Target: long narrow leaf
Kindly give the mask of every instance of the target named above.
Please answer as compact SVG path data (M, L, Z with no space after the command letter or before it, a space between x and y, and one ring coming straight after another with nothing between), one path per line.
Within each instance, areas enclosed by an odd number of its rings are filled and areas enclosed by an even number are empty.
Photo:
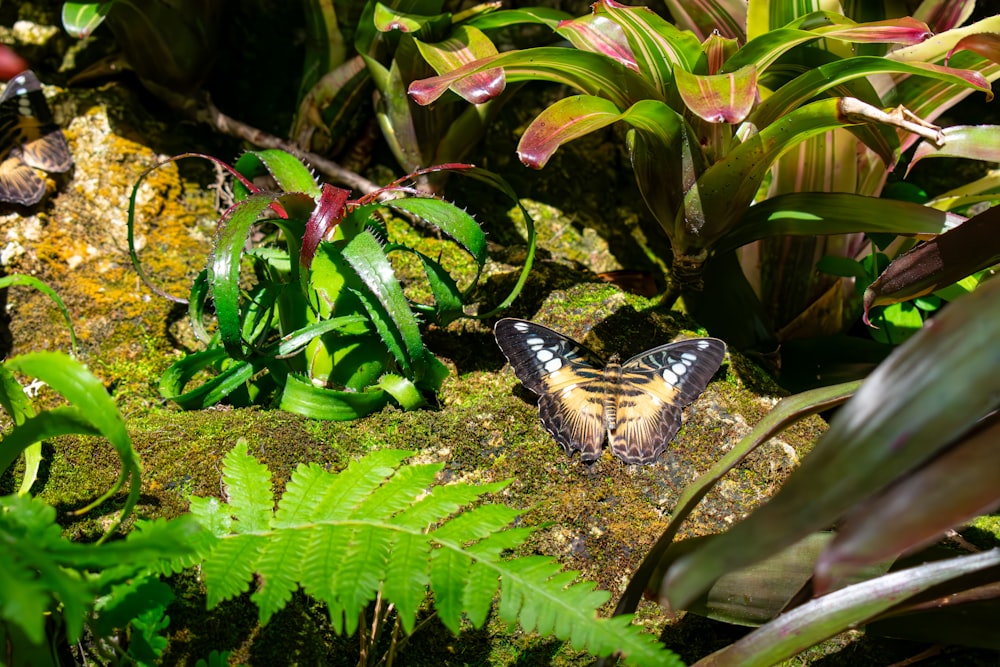
M772 500L700 551L677 562L663 577L661 600L681 609L724 573L756 561L839 519L855 504L880 491L893 480L929 459L996 407L1000 398L1000 376L994 371L1000 364L1000 349L994 343L1000 335L1000 281L988 281L975 292L952 303L933 322L896 350L864 383L852 400L840 410L812 451Z

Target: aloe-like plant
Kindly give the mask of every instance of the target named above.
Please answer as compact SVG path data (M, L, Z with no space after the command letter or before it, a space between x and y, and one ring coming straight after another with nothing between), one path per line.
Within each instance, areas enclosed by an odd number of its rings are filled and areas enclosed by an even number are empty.
M221 218L207 267L194 282L187 300L194 332L207 347L176 362L162 375L161 393L185 408L202 408L226 398L236 404L264 403L316 418L350 420L382 408L391 400L406 410L424 405L424 394L436 393L448 370L425 346L421 335L421 319L443 326L461 316L486 260L486 236L471 214L435 197L418 196L399 181L380 191L351 201L347 190L318 184L309 170L291 154L273 150L245 154L230 171L238 179L238 200ZM465 257L449 270L439 259L393 241L380 217L382 208L417 217L445 233ZM389 259L394 254L414 256L422 269L430 303L418 303L408 299ZM445 169L472 176L501 191L520 207L515 194L496 175L464 165L444 165L421 173ZM474 315L483 318L507 307L520 291L532 263L534 235L530 218L522 207L529 229L530 252L519 281L495 310ZM134 246L134 204L142 177L133 190L129 219L129 246L135 268L151 288L171 299L146 278ZM245 246L251 229L262 221L277 228L250 252ZM260 191L249 179L267 173L278 183L278 192ZM459 286L455 273L463 262L475 271L465 288ZM215 376L192 389L185 389L189 381L205 369ZM213 305L217 329L213 334L205 327ZM253 272L249 283L244 268Z
M713 23L720 32L709 33L681 9L694 3L671 2L673 14L687 21L680 29L646 9L600 0L590 16L561 23L555 31L574 45L572 49L546 47L506 52L442 72L410 86L411 97L426 105L454 93L475 104L490 99L494 91L470 84L469 77L502 67L511 82L537 78L562 83L581 91L546 108L525 131L518 148L523 163L540 169L561 144L620 121L629 125L628 145L637 181L650 211L661 225L672 246L668 301L681 294L689 311L709 330L739 348L771 351L777 341L774 323L741 269L735 250L752 242L777 235L810 236L858 232L939 233L961 218L911 203L868 197L886 167L870 168L845 192L787 192L780 177L774 195L761 201L763 185L782 156L806 141L846 127L865 149L865 160L892 166L912 135L940 144L947 137L928 121L970 89L989 93L988 81L1000 76L1000 68L990 60L997 17L933 37L926 23L907 17L861 22L820 9L816 3L797 4L793 14L785 2L750 2L743 17L728 11L742 3L697 3L712 7L711 16L732 19ZM885 56L844 54L849 46L905 45Z
M434 485L442 464L401 465L413 452L384 449L353 462L336 475L315 464L301 464L293 473L276 506L268 469L248 453L243 441L224 458L223 475L228 503L215 498L191 498L191 511L214 538L197 542L210 608L249 589L256 573L265 584L252 593L262 625L285 606L298 587L326 605L336 632L363 633L363 664L373 664L377 656L371 651L391 616L395 615L390 654L395 652L400 639L418 629L417 616L431 590L435 614L456 635L464 626L483 627L493 608L503 621L565 640L576 648L600 655L621 652L627 664L663 666L681 663L628 618L598 619L596 610L609 596L589 582L578 581L578 572L562 571L554 560L544 556L502 557L529 537L534 527L507 528L521 513L503 505L473 503L486 494L501 490L508 482L479 485L461 483Z

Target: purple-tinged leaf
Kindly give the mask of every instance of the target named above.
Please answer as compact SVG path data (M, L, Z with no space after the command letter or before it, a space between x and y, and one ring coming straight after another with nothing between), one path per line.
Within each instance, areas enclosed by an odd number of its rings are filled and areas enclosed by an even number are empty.
M706 69L704 73L711 75L718 74L728 59L739 51L740 45L738 41L734 39L724 37L717 33L712 33L702 44L706 65Z
M963 125L947 127L943 131L943 143L939 145L924 141L917 148L907 168L907 174L921 159L936 157L955 157L994 162L1000 158L1000 126L994 125L985 125L973 126Z
M948 55L949 59L956 52L963 50L969 50L989 60L994 63L1000 63L1000 35L993 33L977 33L963 38L949 51Z
M620 25L624 31L641 72L665 98L673 79L673 68L679 68L689 72L693 70L701 54L701 44L693 33L681 31L646 7L631 7L619 4L613 0L599 0L593 5L594 15L607 17Z
M562 99L543 110L534 120L522 136L516 153L523 164L536 169L541 169L557 149L561 145L618 121L622 116L620 109L613 103L602 98L591 96L578 95Z
M919 44L934 34L927 25L910 17L851 25L833 25L826 27L816 28L812 30L815 34L855 43L884 43Z
M556 31L578 49L607 56L633 70L640 71L624 32L619 24L605 17L592 14L580 18L560 22Z
M893 116L853 98L828 98L796 108L747 139L705 170L698 180L697 186L686 190L683 216L668 232L676 254L697 255L729 233L747 211L764 177L776 159L790 147L833 128L865 123L899 124Z
M941 33L961 26L972 14L975 8L975 0L935 0L921 2L919 7L915 10L914 18L923 21L928 24L935 33Z
M307 223L300 251L300 263L306 270L310 267L317 248L320 241L328 237L344 217L350 191L327 184L323 184L321 196Z
M455 27L447 39L434 43L425 43L415 39L416 45L422 56L438 74L450 72L481 58L497 55L497 49L490 39L478 29L465 26ZM502 68L491 68L455 82L450 88L464 99L481 98L492 99L498 96L505 88L505 76Z
M658 99L659 93L637 73L602 55L571 49L552 47L542 47L526 50L506 52L468 64L448 74L415 81L409 85L409 94L420 105L430 104L444 94L455 81L493 67L504 67L508 82L543 80L565 84L586 94L599 95L623 107L643 99ZM488 99L468 99L472 103L482 103Z
M688 109L707 122L735 124L743 121L750 112L757 98L757 71L753 65L749 65L729 74L705 75L695 75L679 69L675 70L675 76L677 89Z
M1000 281L987 281L975 292L952 303L908 341L898 348L867 378L858 393L834 416L829 428L772 500L698 551L677 561L664 575L659 598L676 609L683 608L723 574L757 561L836 521L857 505L944 450L1000 404L1000 375L996 371L1000 356L996 341L1000 333Z
M725 38L738 40L742 43L746 42L745 28L747 17L747 0L664 0L675 25L681 29L691 31L702 41L717 33Z
M943 582L1000 565L1000 548L986 552L932 562L852 585L830 594L813 600L791 610L726 647L695 663L692 667L765 667L783 662L812 646L847 629L857 626L904 600Z
M925 295L947 286L971 274L1000 262L1000 237L996 233L1000 220L1000 207L993 207L971 218L956 228L920 245L895 259L878 278L866 289L864 297L865 321L872 307L897 303Z
M909 553L934 542L947 530L980 514L988 512L1000 505L1000 448L996 445L1000 432L1000 421L995 416L987 424L918 470L902 478L882 493L855 507L839 527L835 538L816 562L814 592L820 596L839 579L866 565L897 557L900 553Z
M946 57L963 39L975 35L986 35L1000 32L1000 16L992 16L967 26L953 29L936 34L923 42L898 49L885 56L895 61L915 63L919 62L928 63L942 62Z

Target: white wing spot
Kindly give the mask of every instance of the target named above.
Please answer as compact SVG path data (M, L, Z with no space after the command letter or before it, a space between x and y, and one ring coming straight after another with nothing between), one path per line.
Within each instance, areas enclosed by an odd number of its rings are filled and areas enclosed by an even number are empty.
M671 370L678 376L684 375L688 369L688 366L682 363L676 363L671 366Z
M692 353L686 352L681 355L681 359L689 363L697 360L697 355Z
M527 324L522 322L518 322L513 325L515 329L523 333L530 330Z
M552 373L560 369L562 365L562 361L558 358L552 358L543 364L543 366L547 372Z
M530 346L544 345L544 340L538 337L532 337L525 340L525 343Z
M566 396L579 386L575 383L567 386L561 390L561 395Z
M554 358L555 355L548 349L542 349L536 352L536 358L539 362L544 363Z
M657 397L652 395L650 395L650 397L654 406L659 407L663 404L661 400Z
M663 369L661 374L665 381L671 385L677 385L679 381L679 377L673 372L669 369Z
M707 340L701 340L697 344L699 348L703 350L708 349L709 345L709 341Z

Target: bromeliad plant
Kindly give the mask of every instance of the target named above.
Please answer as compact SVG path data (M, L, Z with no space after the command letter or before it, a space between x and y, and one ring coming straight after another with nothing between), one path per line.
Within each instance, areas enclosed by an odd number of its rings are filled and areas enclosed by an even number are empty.
M518 25L541 24L551 28L570 16L563 12L538 6L501 11L498 3L483 3L456 13L444 12L442 0L394 0L385 3L370 1L365 4L353 39L358 55L329 72L303 97L291 135L306 149L325 152L333 138L346 136L355 114L351 108L368 111L367 103L371 89L374 93L374 109L382 134L402 169L413 172L423 166L463 160L479 141L505 100L505 73L499 68L479 73L471 84L494 92L497 98L470 106L457 99L427 109L408 98L407 89L412 82L435 73L417 52L418 41L439 44L430 63L440 67L453 67L499 53L488 33ZM440 171L421 183L432 189L440 188Z
M484 103L494 92L469 83L469 76L502 67L510 83L537 78L567 84L583 93L559 101L542 112L523 134L518 151L523 163L540 169L562 144L619 121L629 125L628 142L633 168L646 204L669 238L673 251L667 300L683 295L688 310L713 333L744 349L772 350L777 339L773 322L741 269L735 250L752 242L775 235L810 236L856 232L937 233L961 219L911 203L870 198L886 167L895 163L910 134L941 144L947 137L927 121L972 89L990 94L988 81L1000 75L1000 68L991 61L997 17L934 37L926 24L908 17L857 23L846 16L796 4L801 13L787 14L788 2L749 2L745 16L723 11L742 3L706 3L730 20L715 22L713 34L687 17L705 12L683 12L693 3L671 2L672 13L686 22L679 29L645 8L627 7L610 0L600 0L590 16L561 23L555 31L574 45L574 49L544 47L503 53L458 67L441 68L439 76L416 82L409 90L415 100L428 105L451 91L471 102ZM783 153L838 128L847 128L864 149L865 163L883 162L862 172L845 192L790 192L779 186L773 197L760 201L763 186ZM909 46L882 56L849 54L850 44L873 49L885 44ZM433 48L417 42L425 55Z
M399 180L380 192L350 201L348 191L319 183L297 158L278 150L246 153L229 171L238 178L237 201L221 218L207 267L194 282L187 302L194 332L207 347L173 364L161 378L160 393L185 408L203 408L226 398L234 404L273 404L282 409L322 419L350 420L380 409L392 401L407 410L417 407L440 387L448 369L423 345L421 319L443 326L460 317L486 260L485 234L470 214L434 197L417 196ZM464 258L447 267L442 260L393 242L379 212L386 209L418 218L450 237ZM414 256L422 268L429 304L409 300L389 258L399 255ZM447 169L474 177L508 195L519 206L516 196L496 175L465 165L446 165L421 172ZM533 228L528 213L521 208L529 228L529 258L511 294L493 311L475 317L487 317L509 305L524 284L534 253ZM180 302L152 285L141 268L134 245L134 204L144 174L133 189L129 219L129 245L134 266L149 286L162 295ZM247 250L248 235L261 222L278 229ZM277 192L261 191L249 180L263 174L271 176L279 186ZM463 264L476 270L464 289L455 277ZM204 370L215 376L187 391L185 385ZM211 333L205 325L213 309L218 328ZM377 201L377 195L409 195Z

